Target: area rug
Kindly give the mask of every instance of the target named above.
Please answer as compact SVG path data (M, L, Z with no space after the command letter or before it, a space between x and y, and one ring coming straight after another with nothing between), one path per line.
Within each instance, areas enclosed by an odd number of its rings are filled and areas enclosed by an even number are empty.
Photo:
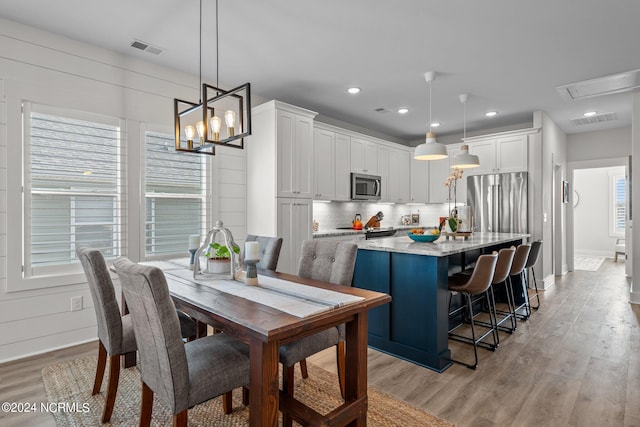
M599 269L603 262L605 258L604 257L582 256L574 256L574 270L595 271Z
M97 357L86 357L50 366L42 370L42 375L49 403L64 403L67 409L53 412L57 426L99 426L104 403L104 397L107 381L105 376L101 393L95 396L91 396ZM368 425L381 427L396 426L435 426L439 427L452 426L450 423L398 400L369 386L368 391ZM309 379L303 380L296 368L295 397L321 413L327 413L342 403L336 375L308 363ZM224 415L220 397L191 408L188 414L190 426L211 426L232 427L248 425L249 408L241 404L241 390L234 390L233 413L229 415ZM138 369L134 367L122 370L115 405L110 425L115 426L127 426L137 425L139 417L141 386ZM172 416L163 403L154 397L152 426L172 426Z

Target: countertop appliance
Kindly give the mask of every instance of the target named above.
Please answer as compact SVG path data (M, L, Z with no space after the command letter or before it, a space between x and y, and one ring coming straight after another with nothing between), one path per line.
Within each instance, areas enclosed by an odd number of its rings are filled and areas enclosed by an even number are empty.
M355 173L351 173L351 200L381 200L381 177L379 176Z
M396 234L396 230L394 229L367 229L365 232L365 239L368 240L377 238L390 237L395 236Z
M467 177L467 201L473 214L473 231L485 232L528 233L528 177L527 172L510 173L471 176Z

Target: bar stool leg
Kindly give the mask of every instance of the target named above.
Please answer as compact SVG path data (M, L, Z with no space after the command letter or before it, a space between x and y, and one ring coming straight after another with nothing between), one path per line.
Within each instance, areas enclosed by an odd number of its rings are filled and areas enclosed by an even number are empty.
M537 299L537 306L532 306L534 305L529 306L533 309L537 309L536 310L540 308L540 300L538 291L537 282L535 278L535 273L533 268L530 268L531 275L533 278L535 293L533 296ZM527 288L529 288L529 276L527 273Z

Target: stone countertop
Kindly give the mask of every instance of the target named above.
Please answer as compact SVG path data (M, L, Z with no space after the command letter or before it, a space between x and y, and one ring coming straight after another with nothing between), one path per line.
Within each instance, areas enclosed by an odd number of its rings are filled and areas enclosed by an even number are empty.
M364 229L360 230L346 229L327 229L314 232L312 233L313 238L326 237L337 236L352 235L363 234L367 231ZM423 226L417 225L404 225L385 227L376 228L371 230L409 230L415 228L428 228Z
M416 242L412 240L407 236L392 237L361 241L357 243L359 249L382 251L441 257L494 245L511 241L518 239L526 239L530 234L500 233L480 233L478 232L471 235L467 240L457 239L451 239L447 240L443 235L434 242Z

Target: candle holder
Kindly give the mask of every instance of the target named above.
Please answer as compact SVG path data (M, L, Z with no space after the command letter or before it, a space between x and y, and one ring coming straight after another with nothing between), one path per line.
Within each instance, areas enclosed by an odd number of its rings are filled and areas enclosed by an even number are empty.
M189 253L191 254L190 258L189 269L192 270L194 269L195 261L195 256L198 250L198 248L194 248L196 249L189 249Z
M251 259L245 259L244 263L246 264L246 276L245 280L247 285L251 285L253 286L258 285L257 270L256 264L260 261L257 259L249 260Z

